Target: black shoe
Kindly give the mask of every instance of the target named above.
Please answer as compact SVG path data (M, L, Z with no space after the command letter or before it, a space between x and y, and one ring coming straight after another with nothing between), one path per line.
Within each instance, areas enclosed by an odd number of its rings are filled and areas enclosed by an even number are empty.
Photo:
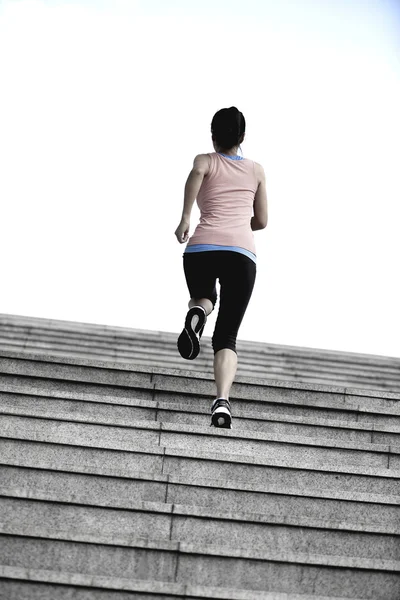
M188 311L185 322L185 326L177 341L178 350L183 358L188 360L192 360L196 358L200 351L200 338L203 332L207 317L204 308L200 306L194 306Z
M211 410L212 415L211 418L211 425L220 428L227 428L231 429L232 418L231 413L230 401L222 398L214 400Z

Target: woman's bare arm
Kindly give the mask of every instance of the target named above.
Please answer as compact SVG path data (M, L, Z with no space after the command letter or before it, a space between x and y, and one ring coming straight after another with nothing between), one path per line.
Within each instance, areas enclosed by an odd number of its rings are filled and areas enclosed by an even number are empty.
M251 227L253 231L263 229L267 226L268 220L268 212L266 188L266 182L265 173L263 167L256 162L257 167L257 171L259 179L259 184L255 196L253 207L254 215L251 220Z
M181 222L175 232L176 237L181 244L187 241L189 236L190 218L194 202L197 196L204 178L209 170L209 157L203 154L195 156L193 167L186 181L184 192L184 204L182 212Z

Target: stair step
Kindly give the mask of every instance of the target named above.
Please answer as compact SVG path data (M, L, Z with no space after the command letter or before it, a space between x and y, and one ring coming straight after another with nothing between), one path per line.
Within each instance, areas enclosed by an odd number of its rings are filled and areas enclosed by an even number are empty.
M64 470L75 472L95 471L106 475L128 477L139 471L184 477L188 482L199 479L218 481L221 486L227 481L234 480L253 485L268 485L272 480L275 485L304 490L338 490L355 493L372 493L378 497L393 496L398 497L400 493L399 479L400 471L389 469L360 467L356 465L317 465L303 461L295 467L282 461L242 455L221 454L217 456L215 452L202 452L180 448L151 447L129 451L86 446L75 446L66 444L2 438L1 443L1 463L16 466L35 467Z
M141 406L159 406L161 410L199 412L209 415L212 398L191 394L162 392L156 390L136 388L132 390L127 388L59 380L39 379L17 376L0 376L0 390L2 394L23 396L41 399L47 398L111 404L121 406ZM232 400L234 415L243 415L250 420L257 419L260 414L273 414L278 417L308 420L340 421L350 426L359 424L368 427L371 423L377 428L396 432L399 427L399 406L371 406L368 412L363 405L348 406L342 409L331 408L316 402L310 403L311 393L308 398L294 399L292 403L287 398L283 404L276 396L272 400L254 401L237 398Z
M163 476L156 477L153 473L137 473L129 478L113 477L95 473L68 473L62 471L0 465L0 495L35 499L46 498L62 501L63 498L73 503L128 509L135 507L140 502L167 503L173 505L181 505L219 511L223 507L230 512L260 513L285 523L295 519L310 519L314 522L323 522L332 521L350 526L367 523L377 531L395 530L400 524L399 509L400 497L394 498L362 494L355 497L337 490L333 493L328 491L320 491L320 496L311 495L305 490L279 488L271 485L248 490L241 482L226 481L221 488L211 480L199 480L188 482L183 478Z
M22 439L103 448L132 451L156 446L168 448L196 448L200 451L240 455L257 456L261 458L277 460L282 464L298 467L305 461L310 465L344 464L361 467L400 470L400 447L377 444L349 444L340 440L327 439L323 440L315 440L309 437L291 436L254 432L239 432L171 423L137 422L130 427L76 422L34 417L35 418L10 415L0 415L0 428L2 438Z
M101 572L101 566L96 558L104 560L107 550L111 548L123 548L128 550L125 554L131 554L130 575L135 579L135 563L143 561L135 555L135 551L143 557L148 552L159 558L153 564L150 555L144 559L144 580L149 576L148 569L154 573L161 568L163 580L171 580L175 571L169 568L175 561L177 553L195 556L211 556L215 558L243 559L245 561L257 561L267 563L288 563L306 566L323 566L371 571L397 572L400 583L400 560L351 555L301 553L293 550L277 552L275 548L231 546L198 542L185 542L171 539L153 539L146 536L136 536L98 531L93 532L71 529L51 529L44 525L20 525L16 523L4 524L0 523L0 563L19 565L22 552L35 569L45 558L51 569L57 569L57 564L64 570L63 558L56 549L62 546L70 548L64 553L68 568L74 567L78 570L87 563L93 561L93 573ZM91 546L85 560L79 561L72 565L70 559L75 562L83 545ZM44 548L55 547L56 553L43 551L41 556L36 556L32 549L35 545ZM166 563L170 563L165 572Z
M274 549L230 548L193 543L169 541L159 541L121 536L108 536L103 534L89 535L83 532L76 532L48 531L43 527L8 528L2 525L0 531L4 534L0 546L0 564L19 568L74 572L97 576L118 577L201 586L237 588L258 591L269 591L323 595L327 589L340 590L346 579L346 594L349 598L356 597L377 600L397 600L400 587L400 563L395 560L375 559L346 556L331 556L292 552L278 553Z
M22 346L24 353L49 354L56 356L78 356L85 359L120 362L146 366L156 363L158 367L173 368L180 367L191 371L212 372L212 361L213 357L210 343L205 348L204 344L196 363L187 364L176 351L176 339L174 344L156 343L151 348L147 342L141 343L134 339L122 341L114 337L109 339L101 337L95 340L90 336L83 340L78 334L71 336L66 332L51 337L32 332L19 338L12 334L8 336L2 328L1 349L5 351L19 351ZM242 353L239 365L239 374L244 373L258 375L262 374L268 378L285 380L292 379L292 371L301 371L301 381L309 382L347 385L350 381L352 386L365 385L376 388L379 381L383 388L399 389L400 380L398 367L386 365L384 376L382 376L382 369L375 365L361 365L332 361L318 361L300 357L286 356L283 362L280 356L267 356L263 354L248 357ZM241 350L239 341L237 350ZM209 341L205 336L202 341Z
M41 569L27 569L0 565L0 600L72 600L148 600L200 600L204 599L213 600L317 600L314 594L291 594L275 592L235 589L228 587L220 588L205 586L194 586L184 584L111 577L87 575L80 573L53 571ZM349 600L345 597L318 595L318 600ZM352 600L363 600L356 598Z
M7 527L18 526L41 526L45 523L46 528L67 531L77 530L95 534L99 530L110 535L122 534L161 540L166 539L190 542L195 538L197 543L214 544L231 547L241 547L256 544L258 548L273 547L281 552L292 550L315 553L338 554L338 549L346 555L352 556L379 557L396 560L399 556L399 546L400 524L398 519L389 523L374 523L369 520L369 515L364 513L364 522L352 522L348 519L342 520L330 520L300 515L241 512L212 507L140 501L130 503L129 508L123 508L120 501L115 505L97 500L90 502L86 498L79 501L70 494L49 493L48 491L30 492L28 499L19 489L1 488L0 501L0 514Z
M213 396L214 392L214 386L212 375L179 369L150 368L145 366L141 367L128 363L116 363L72 357L64 357L30 353L24 353L0 350L0 365L2 373L19 374L25 376L41 377L70 380L80 380L80 375L85 375L81 381L86 381L94 383L108 383L114 379L116 384L134 387L134 379L129 377L129 373L141 374L144 380L155 385L149 385L155 389L167 389L171 391L193 392ZM314 384L239 376L235 380L232 397L243 397L243 393L250 399L260 399L260 395L266 395L262 388L275 388L283 390L292 390L320 392L320 397L327 399L336 393L343 402L345 395L349 397L358 396L391 400L400 399L400 394L386 391L352 388L341 386ZM108 373L108 377L103 376Z
M162 369L156 371L123 364L104 363L97 361L86 361L82 359L63 358L61 363L57 363L57 357L41 357L21 355L17 358L2 357L0 351L0 368L3 374L0 378L0 390L7 392L21 392L47 395L62 394L77 399L83 395L99 395L103 397L137 398L163 401L167 401L171 404L182 403L183 397L188 406L196 406L201 402L201 410L209 410L210 401L214 396L214 382L202 374ZM304 416L317 409L321 415L342 420L371 420L371 414L400 416L400 394L326 386L267 380L237 378L233 386L231 398L236 405L239 399L241 410L251 417L269 407L286 412L303 411Z
M205 413L195 406L192 411L183 402L181 407L171 406L167 403L132 399L129 406L106 401L100 402L84 400L73 400L30 395L0 392L0 413L5 414L53 418L78 422L105 423L112 425L133 425L137 421L155 421L167 423L186 423L197 426L209 425L209 411ZM374 443L400 445L400 425L383 426L379 424L342 421L315 417L301 417L288 414L277 414L271 411L258 413L257 417L247 418L242 410L234 408L235 428L242 431L252 431L305 436L315 438L332 438L349 442Z
M194 371L212 371L212 353L210 337L203 337L202 351L197 360L189 364L180 357L176 350L177 333L154 332L118 327L106 327L98 325L49 320L9 315L0 315L0 348L17 350L23 346L24 351L76 356L78 355L117 361L123 361L158 366L162 364ZM364 387L372 389L390 389L400 391L400 380L399 359L386 357L284 346L239 340L238 347L241 359L239 363L238 375L244 373L265 376L283 380L298 380L333 384L341 382L345 385Z

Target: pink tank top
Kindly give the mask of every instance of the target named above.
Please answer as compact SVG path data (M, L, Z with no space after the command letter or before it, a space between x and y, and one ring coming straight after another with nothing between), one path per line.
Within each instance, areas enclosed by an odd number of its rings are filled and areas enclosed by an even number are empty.
M258 182L255 169L255 164L251 159L236 160L224 157L215 152L209 154L211 160L209 172L204 178L196 200L200 210L200 221L188 242L188 246L196 244L210 244L228 246L238 246L256 254L254 236L251 227L251 219L253 215L253 209L254 197L258 187Z

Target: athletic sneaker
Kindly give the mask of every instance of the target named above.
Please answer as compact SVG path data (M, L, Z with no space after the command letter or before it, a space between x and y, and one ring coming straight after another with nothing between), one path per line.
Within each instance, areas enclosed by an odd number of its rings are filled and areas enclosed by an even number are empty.
M222 398L217 398L213 403L211 409L212 416L211 417L211 425L220 428L227 428L231 429L232 418L231 413L231 409L230 405L229 400Z
M188 360L192 360L196 358L200 351L200 340L207 318L205 309L201 306L194 306L187 313L185 322L185 326L177 341L178 350L183 358Z

